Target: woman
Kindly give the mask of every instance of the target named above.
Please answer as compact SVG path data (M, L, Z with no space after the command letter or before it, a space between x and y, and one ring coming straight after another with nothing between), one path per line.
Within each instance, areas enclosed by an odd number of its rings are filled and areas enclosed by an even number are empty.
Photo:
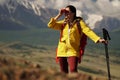
M60 30L61 32L60 40L59 41L57 52L57 58L58 56L60 66L61 72L68 73L70 68L70 72L77 72L78 61L79 55L79 50L80 42L82 34L79 34L79 30L78 30L76 22L77 22L76 19L77 21L76 12L76 8L74 6L70 5L69 5L65 8L61 9L56 17L51 18L50 22L48 23L48 27L53 29ZM101 43L105 43L106 41L103 39L102 39L93 32L85 23L82 19L78 22L80 23L81 31L96 43L101 42ZM65 15L65 19L61 20L57 20L63 15ZM69 69L68 67L69 65Z

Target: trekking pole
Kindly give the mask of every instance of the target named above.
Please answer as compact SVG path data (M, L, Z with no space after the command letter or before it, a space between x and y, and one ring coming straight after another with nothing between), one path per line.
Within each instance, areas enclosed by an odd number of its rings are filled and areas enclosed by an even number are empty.
M108 73L108 80L111 80L110 70L109 59L108 48L108 44L104 43L106 56L107 67ZM105 40L111 40L111 39L108 32L104 27L103 30L103 36Z

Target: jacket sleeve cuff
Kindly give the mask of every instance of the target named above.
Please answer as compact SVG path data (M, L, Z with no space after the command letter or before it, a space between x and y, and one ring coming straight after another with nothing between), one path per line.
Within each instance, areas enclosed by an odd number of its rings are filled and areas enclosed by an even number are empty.
M100 38L99 36L94 42L97 43Z
M56 21L53 19L55 18L51 18L49 24L48 22L48 27L51 27L49 28L54 27Z

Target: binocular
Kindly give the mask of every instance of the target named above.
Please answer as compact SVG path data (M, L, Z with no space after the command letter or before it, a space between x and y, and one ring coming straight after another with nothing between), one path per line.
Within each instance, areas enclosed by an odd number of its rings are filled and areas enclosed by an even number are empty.
M66 14L70 12L65 9L60 10L63 11L61 12Z

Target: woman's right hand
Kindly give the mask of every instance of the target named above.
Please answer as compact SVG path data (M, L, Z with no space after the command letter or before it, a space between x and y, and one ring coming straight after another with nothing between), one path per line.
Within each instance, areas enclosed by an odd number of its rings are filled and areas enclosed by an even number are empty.
M63 15L65 12L65 8L63 8L59 10L59 15Z
M55 18L54 16L54 20L56 20L61 17L64 13L65 8L61 8L63 9L60 9L58 14Z

